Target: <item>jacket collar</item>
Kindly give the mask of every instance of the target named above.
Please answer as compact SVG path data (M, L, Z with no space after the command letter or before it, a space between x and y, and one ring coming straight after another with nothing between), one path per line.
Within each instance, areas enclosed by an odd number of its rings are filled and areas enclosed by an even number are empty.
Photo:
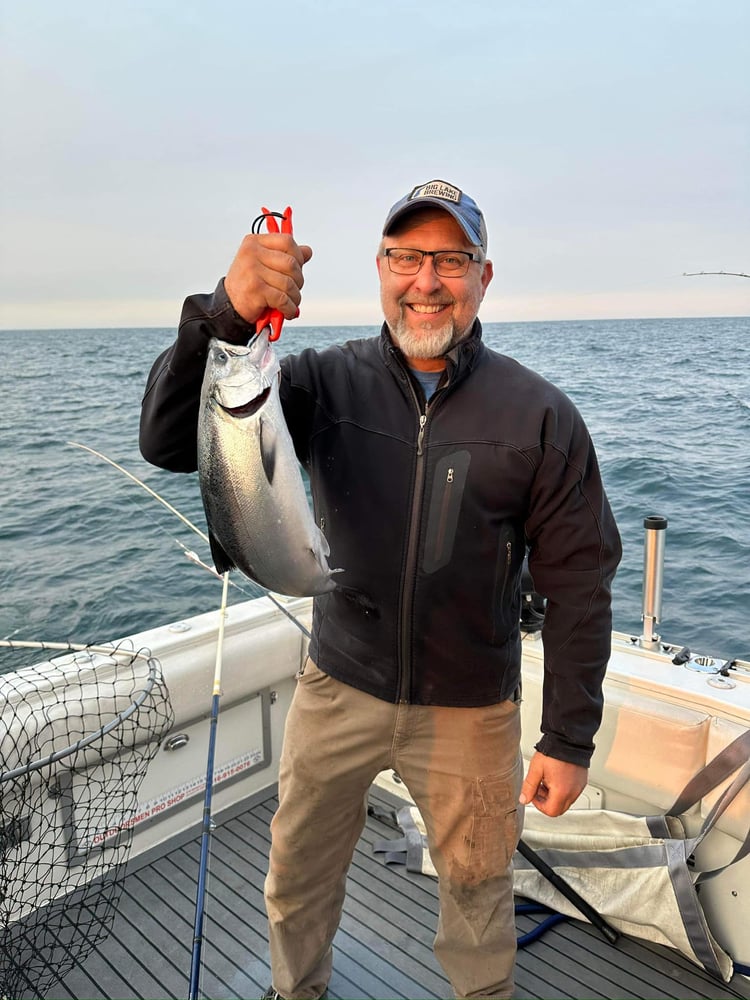
M476 319L468 336L447 353L446 357L449 379L452 383L468 374L473 369L485 348L482 342L482 329L480 320ZM393 359L397 358L404 371L409 367L404 356L392 339L387 324L383 323L380 336L380 344L386 365L390 365Z

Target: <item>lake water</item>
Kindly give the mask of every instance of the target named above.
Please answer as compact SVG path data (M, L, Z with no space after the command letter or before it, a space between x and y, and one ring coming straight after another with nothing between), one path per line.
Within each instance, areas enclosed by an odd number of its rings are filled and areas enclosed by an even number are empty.
M3 472L0 505L0 638L81 642L104 641L217 607L221 584L185 557L185 547L210 562L207 547L156 501L111 466L66 443L74 440L106 454L150 485L200 527L205 528L196 475L176 475L149 467L139 455L137 440L140 401L150 363L174 338L169 329L0 331L0 468ZM707 318L485 325L485 342L537 370L565 390L580 408L596 443L604 480L623 537L624 556L614 587L615 628L640 635L644 516L657 513L668 517L662 638L717 657L750 659L750 343L748 319ZM374 334L377 327L309 328L286 324L280 344L286 352ZM0 651L0 670L20 666L19 655ZM232 590L233 602L259 592L239 576L244 593Z

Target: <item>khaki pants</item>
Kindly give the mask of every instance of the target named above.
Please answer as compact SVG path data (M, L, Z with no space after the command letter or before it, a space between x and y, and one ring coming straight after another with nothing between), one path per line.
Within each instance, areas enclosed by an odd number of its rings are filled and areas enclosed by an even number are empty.
M522 811L517 805L522 776L519 705L510 701L483 708L451 708L393 704L382 701L329 677L308 660L299 680L287 720L280 768L279 807L271 825L272 844L265 890L274 988L285 998L315 998L324 991L332 971L332 943L343 907L347 870L366 819L367 790L378 772L392 767L400 774L422 813L428 833L430 853L439 875L440 916L434 948L457 997L511 997L516 941L510 862L521 831Z

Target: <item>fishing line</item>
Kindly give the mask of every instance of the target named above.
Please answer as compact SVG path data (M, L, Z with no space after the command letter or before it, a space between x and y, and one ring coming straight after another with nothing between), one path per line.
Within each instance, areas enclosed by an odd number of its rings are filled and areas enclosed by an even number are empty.
M221 602L211 709L207 766L205 785L202 835L196 899L193 943L188 1000L197 1000L201 968L201 957L205 911L205 901L208 873L209 849L212 826L211 816L214 768L218 722L223 652L224 627L225 623L229 575L226 571L223 576L222 598Z
M210 544L208 535L199 528L163 497L136 476L130 472L121 465L102 453L86 445L69 440L69 445L86 451L104 461L122 473L128 478L142 488L182 521L185 525L201 537L206 544ZM306 638L310 639L311 635L308 629L274 597L274 595L260 584L256 584L263 593L303 634Z
M189 549L181 540L170 535L166 532L173 542L181 548L186 558L196 566L203 569L218 580L223 580L223 575L217 571L215 567L202 560L195 551ZM229 586L234 588L246 597L250 599L256 599L258 595L250 591L230 578L229 581ZM251 581L253 585L261 589L261 585ZM285 611L282 607L280 610Z
M188 527L202 538L209 545L209 539L207 535L164 498L140 479L112 459L90 447L77 442L69 441L69 445L86 451L111 465L142 488L166 507L169 511L175 515Z
M171 533L151 511L149 506L140 502L127 493L123 498L137 512L138 516L146 519L154 529L164 535L172 542L181 548L186 558L195 565L204 570L220 582L224 577L214 567L202 560L195 551L189 549L187 545ZM252 599L256 598L260 595L249 590L230 578L229 585L247 598ZM11 633L3 638L8 638L20 631L20 627ZM253 586L262 591L262 585L252 582Z
M188 560L221 581L224 577L212 566L202 560L194 551L190 550L177 538L171 539L180 547ZM276 606L304 635L309 640L312 634L299 620L273 597L270 592L254 581L250 581L263 592L263 596L268 597ZM229 585L233 587L246 597L250 599L256 599L258 595L251 592L233 580L229 579Z
M123 500L136 512L138 517L147 520L152 528L181 548L185 556L192 562L207 571L218 580L222 580L222 575L212 566L200 560L199 556L170 531L164 525L159 518L152 513L150 506L147 502L141 502L135 495L123 494ZM236 582L229 580L231 585L250 598L259 596L257 594L253 594L239 586Z
M151 511L149 505L142 503L130 495L124 495L123 499L137 512L138 516L146 519L154 529L163 535L180 548L187 559L196 566L204 570L217 580L222 581L223 575L216 570L214 566L205 562L179 538L172 534ZM248 590L230 578L229 585L247 598L254 599L261 595ZM252 585L263 591L262 586L252 581Z

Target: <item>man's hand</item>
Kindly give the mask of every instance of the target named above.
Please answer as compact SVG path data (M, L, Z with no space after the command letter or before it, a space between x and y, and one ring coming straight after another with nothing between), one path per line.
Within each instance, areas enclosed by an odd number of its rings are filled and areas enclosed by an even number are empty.
M253 323L269 307L280 311L286 319L293 319L298 315L303 283L302 267L312 256L312 250L309 246L296 244L292 235L267 233L245 237L225 278L225 290L236 312L249 323Z
M531 803L541 812L552 817L562 815L573 804L583 790L588 781L588 768L563 761L536 752L532 758L523 784L519 801L524 805Z

